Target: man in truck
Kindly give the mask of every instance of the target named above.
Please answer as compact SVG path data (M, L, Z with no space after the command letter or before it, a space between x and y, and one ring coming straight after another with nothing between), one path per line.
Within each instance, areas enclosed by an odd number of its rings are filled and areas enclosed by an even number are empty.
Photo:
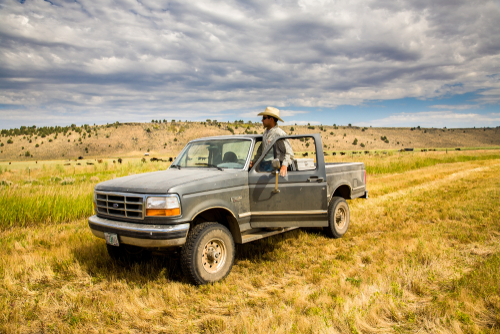
M259 158L260 158L262 154L266 154L269 148L269 146L276 138L286 136L286 133L278 125L278 120L284 122L279 116L279 110L276 108L268 106L265 111L258 114L258 116L262 115L262 122L265 129L262 143L258 149L254 159L250 163L250 169ZM287 168L290 167L292 171L296 168L293 163L294 156L292 148L289 141L287 140L281 140L277 142L277 158L281 161L280 176L286 177L287 173ZM273 170L270 162L260 164L260 170L265 171L271 171Z

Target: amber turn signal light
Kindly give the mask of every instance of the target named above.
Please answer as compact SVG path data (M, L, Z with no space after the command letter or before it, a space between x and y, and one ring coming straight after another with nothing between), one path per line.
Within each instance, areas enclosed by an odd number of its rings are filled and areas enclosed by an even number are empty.
M146 211L146 215L149 216L176 216L180 215L180 208L177 208L173 209L147 209Z

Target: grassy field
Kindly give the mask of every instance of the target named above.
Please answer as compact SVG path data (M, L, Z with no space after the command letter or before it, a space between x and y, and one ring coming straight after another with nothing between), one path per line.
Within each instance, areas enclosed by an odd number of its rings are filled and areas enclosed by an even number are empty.
M116 177L167 168L165 163L143 163L132 159L121 164L105 163L92 166L63 166L61 162L39 162L35 166L25 163L2 164L0 195L0 332L66 332L251 333L388 333L500 333L500 150L481 151L378 154L369 156L328 156L329 161L362 161L367 165L370 200L350 200L351 227L342 239L330 240L317 229L298 230L238 247L235 264L231 273L224 281L201 287L191 286L182 278L176 253L157 253L147 262L122 266L113 263L107 255L104 241L93 237L85 219L92 213L91 192L95 183Z

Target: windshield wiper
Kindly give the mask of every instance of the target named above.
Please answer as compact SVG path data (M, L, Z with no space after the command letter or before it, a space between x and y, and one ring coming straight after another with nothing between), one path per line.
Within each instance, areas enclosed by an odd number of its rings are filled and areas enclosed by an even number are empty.
M179 165L171 165L170 167L178 168L180 171L181 167L180 165Z
M207 164L208 167L211 167L216 168L221 171L223 171L223 168L221 167L219 167L215 165L211 164Z

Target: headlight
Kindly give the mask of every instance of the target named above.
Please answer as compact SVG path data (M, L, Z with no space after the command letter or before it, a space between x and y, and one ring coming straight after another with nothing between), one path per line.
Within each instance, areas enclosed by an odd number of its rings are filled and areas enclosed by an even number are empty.
M163 197L148 197L146 205L146 216L176 216L180 215L180 203L178 195L170 195Z

